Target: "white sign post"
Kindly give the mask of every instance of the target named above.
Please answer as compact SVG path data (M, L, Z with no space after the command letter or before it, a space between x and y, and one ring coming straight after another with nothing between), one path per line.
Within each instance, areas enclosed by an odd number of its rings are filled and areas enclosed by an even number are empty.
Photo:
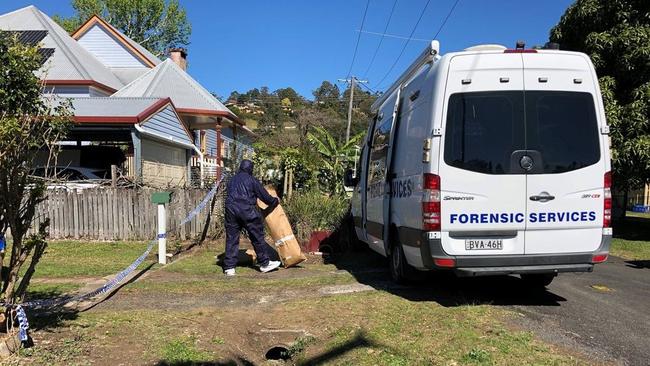
M160 264L166 264L167 259L166 244L166 209L165 204L170 203L171 199L171 192L156 192L152 194L151 199L152 203L157 204L158 210L158 229L157 233L158 243L158 260Z
M160 264L166 264L166 259L167 255L166 248L166 209L164 204L158 204L158 236L157 234L158 240L158 260Z

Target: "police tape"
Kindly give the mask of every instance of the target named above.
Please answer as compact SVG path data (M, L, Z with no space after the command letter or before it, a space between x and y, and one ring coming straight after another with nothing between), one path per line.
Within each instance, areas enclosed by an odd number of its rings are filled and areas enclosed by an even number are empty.
M157 241L153 239L149 244L144 252L132 263L104 285L90 292L74 296L69 298L49 299L45 299L30 301L18 304L0 303L1 306L10 307L14 307L19 326L19 339L24 342L28 340L28 334L29 324L26 313L24 309L29 308L35 309L40 308L49 308L56 307L73 302L78 302L86 300L108 292L114 289L119 285L137 268L138 268L150 253ZM182 220L180 226L191 221L206 207L208 203L216 194L220 185L223 180L223 176L218 180L200 203Z

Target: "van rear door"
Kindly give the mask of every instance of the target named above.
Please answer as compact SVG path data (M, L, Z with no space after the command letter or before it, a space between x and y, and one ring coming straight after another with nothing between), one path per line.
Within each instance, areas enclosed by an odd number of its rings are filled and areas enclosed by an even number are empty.
M484 54L455 55L450 61L445 97L446 102L443 117L442 158L439 163L438 171L440 176L442 229L441 235L443 250L449 255L507 255L524 254L526 197L526 176L519 166L519 151L524 144L524 126L522 119L524 104L522 57L505 57L501 54Z
M607 156L602 142L606 136L600 134L599 126L605 123L597 109L599 105L597 98L598 94L589 63L582 55L540 53L523 54L525 99L526 146L533 163L527 177L527 221L525 247L525 254L544 254L595 251L601 243L603 222L603 190Z

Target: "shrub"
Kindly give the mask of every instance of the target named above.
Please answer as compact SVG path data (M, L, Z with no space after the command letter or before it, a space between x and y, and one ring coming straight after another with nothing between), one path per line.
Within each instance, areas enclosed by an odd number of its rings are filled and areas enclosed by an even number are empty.
M299 241L303 242L308 240L312 232L324 230L333 231L337 229L347 212L349 207L349 203L347 199L337 195L333 196L325 195L316 190L312 190L305 192L297 193L282 203L291 224Z

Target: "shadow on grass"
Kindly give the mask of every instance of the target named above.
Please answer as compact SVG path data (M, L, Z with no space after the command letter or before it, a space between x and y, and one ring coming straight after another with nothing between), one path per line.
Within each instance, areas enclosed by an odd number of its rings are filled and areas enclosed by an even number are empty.
M393 353L397 353L386 345L378 343L368 338L363 331L359 331L350 339L334 347L328 348L320 354L313 355L308 358L299 360L297 363L290 360L286 361L286 364L311 365L317 365L328 364L336 359L357 348L370 347L384 350L388 350ZM175 362L159 361L155 366L243 366L256 365L249 360L242 357L235 357L237 358L215 361L207 361L195 362L185 361ZM285 364L284 362L279 364Z
M65 326L65 322L77 319L79 313L91 309L109 299L121 290L125 286L137 280L154 266L154 262L140 270L128 280L121 284L110 292L100 297L85 307L67 308L62 305L51 307L45 307L25 308L30 321L30 328L32 331L49 330ZM29 301L36 300L49 299L61 304L64 304L72 299L76 295L68 294L63 294L58 291L38 291L34 292L30 292Z
M155 364L157 366L254 366L255 364L246 359L242 357L236 357L238 358L228 360L216 361L203 361L199 362L193 361L180 361L174 362L160 361Z
M359 283L368 285L378 290L385 291L412 301L434 301L445 307L486 304L497 305L521 305L558 306L567 299L543 288L532 288L518 277L510 276L496 276L469 278L460 278L449 272L418 272L415 278L406 285L395 284L390 277L387 260L381 256L366 249L332 256L327 260L338 268L350 272Z
M650 218L635 217L631 217L627 217L614 223L613 233L614 231L614 237L627 240L644 241L650 241Z
M626 263L628 267L639 269L650 269L650 260L632 260L624 262Z

